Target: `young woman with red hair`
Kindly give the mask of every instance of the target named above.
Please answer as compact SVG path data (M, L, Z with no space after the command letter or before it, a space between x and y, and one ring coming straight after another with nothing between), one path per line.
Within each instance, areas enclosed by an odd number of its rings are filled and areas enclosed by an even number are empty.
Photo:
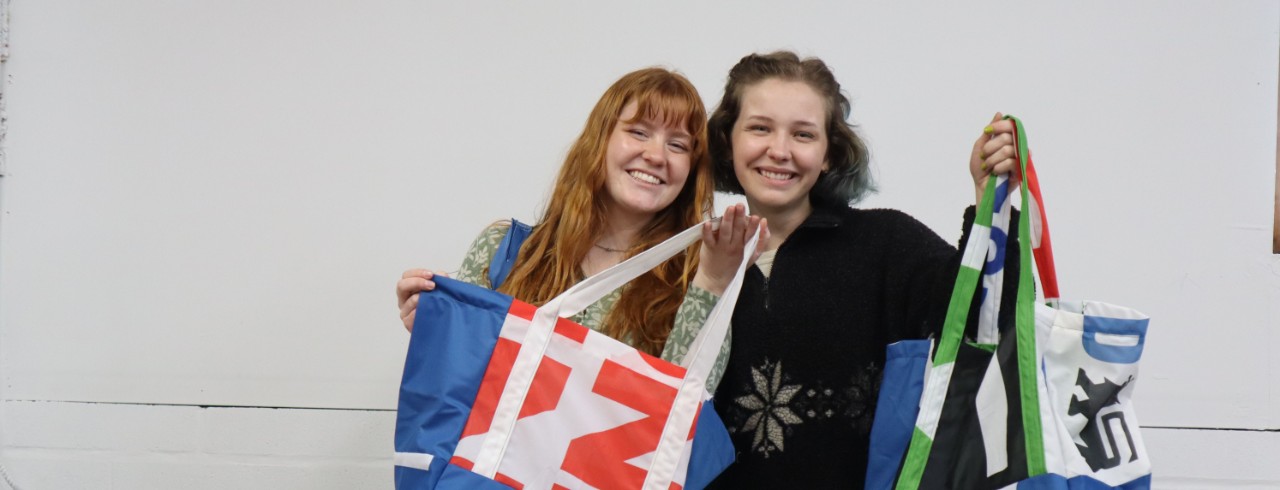
M712 169L708 156L705 109L695 87L684 77L666 69L650 68L628 73L612 85L598 101L560 170L549 204L522 247L506 279L497 290L535 305L543 304L585 278L598 273L704 220L711 210L713 195ZM572 320L635 346L639 350L679 362L740 262L744 243L760 226L760 218L747 217L742 205L728 207L719 227L703 226L703 243L671 259L587 308ZM486 287L492 287L488 272L498 246L513 224L505 219L488 226L471 245L456 279ZM396 288L403 326L412 329L419 293L433 290L433 273L423 269L406 270ZM708 381L708 389L714 390L727 358L727 342Z

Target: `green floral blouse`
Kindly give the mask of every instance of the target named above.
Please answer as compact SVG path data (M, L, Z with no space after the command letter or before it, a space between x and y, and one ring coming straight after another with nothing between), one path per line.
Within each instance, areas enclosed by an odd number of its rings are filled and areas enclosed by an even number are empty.
M665 360L678 363L686 355L698 332L719 298L706 290L691 285L677 313L673 327L661 356ZM476 285L492 289L488 276L489 266L502 240L510 226L510 221L503 220L488 226L472 243L455 278ZM570 319L593 330L600 331L603 321L621 295L622 288L618 288ZM707 381L707 390L713 394L723 374L730 348L730 338L726 338Z

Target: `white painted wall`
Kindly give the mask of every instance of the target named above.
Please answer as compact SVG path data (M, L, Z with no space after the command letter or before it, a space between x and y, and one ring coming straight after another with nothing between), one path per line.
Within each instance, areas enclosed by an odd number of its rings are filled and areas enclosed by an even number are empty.
M968 147L994 110L1023 117L1043 180L1065 295L1127 304L1154 317L1138 399L1160 488L1280 487L1272 456L1280 450L1280 362L1268 353L1280 339L1280 261L1270 250L1276 155L1277 64L1280 59L1280 5L1273 1L951 5L745 1L723 6L662 1L630 6L564 1L547 4L301 1L297 0L202 2L49 0L11 5L11 50L3 94L8 101L7 167L0 191L0 463L22 488L388 488L393 410L406 339L392 308L392 282L410 265L453 269L476 232L497 217L533 219L562 156L598 95L622 73L655 63L681 69L714 105L728 68L749 51L791 48L829 61L855 102L854 118L871 144L882 192L864 205L904 208L950 239L957 238L960 210L972 197L964 165Z

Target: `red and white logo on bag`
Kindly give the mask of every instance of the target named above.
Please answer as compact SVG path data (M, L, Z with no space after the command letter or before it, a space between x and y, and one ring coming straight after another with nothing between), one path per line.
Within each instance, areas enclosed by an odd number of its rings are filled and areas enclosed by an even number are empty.
M639 352L607 336L561 318L535 374L495 479L514 488L640 488L683 378L685 369ZM490 429L495 410L520 349L519 339L523 339L536 308L515 300L509 312L451 463L470 470ZM691 449L686 444L678 475L683 475ZM678 481L671 488L681 488Z

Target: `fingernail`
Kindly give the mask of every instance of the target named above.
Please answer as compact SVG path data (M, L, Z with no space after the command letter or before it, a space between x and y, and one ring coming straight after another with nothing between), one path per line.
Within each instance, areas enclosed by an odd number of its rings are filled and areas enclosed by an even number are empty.
M981 165L981 170L985 172L986 170L987 172L987 166L988 166L986 162L983 162Z
M994 127L991 125L987 125L983 130L984 134L992 134L994 131Z
M984 151L980 151L979 156L980 154L980 158L985 159L987 156ZM985 167L985 162L983 164Z

